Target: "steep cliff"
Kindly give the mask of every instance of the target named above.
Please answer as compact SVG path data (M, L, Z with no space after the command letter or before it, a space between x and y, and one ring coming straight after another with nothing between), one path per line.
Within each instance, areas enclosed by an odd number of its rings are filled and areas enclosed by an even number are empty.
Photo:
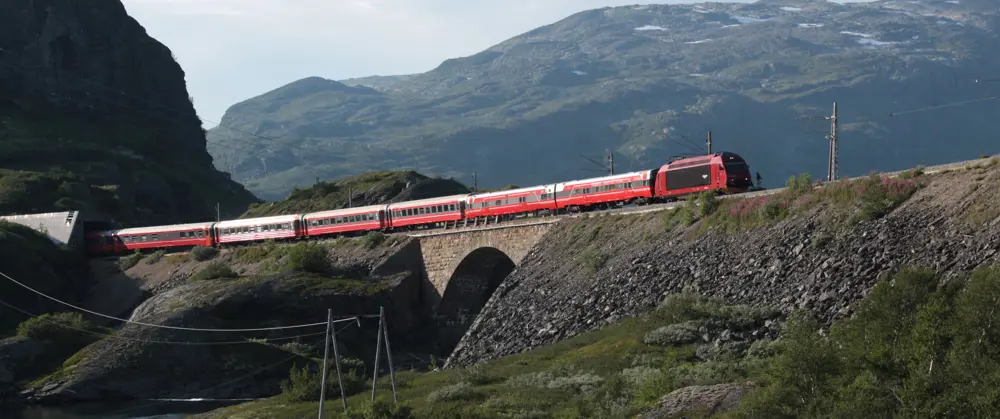
M162 223L214 218L216 201L224 214L236 215L258 199L212 166L212 157L207 153L205 133L186 90L183 72L168 48L146 34L145 29L129 16L119 0L72 1L68 0L15 0L0 2L0 213L38 212L75 209L107 213L122 223Z
M863 182L837 184L815 190L800 182L786 194L760 198L731 200L710 206L714 212L684 216L688 209L642 215L585 217L562 223L553 228L516 270L500 285L451 356L448 366L462 366L523 351L585 332L653 308L668 293L690 291L752 306L809 309L826 322L851 314L852 304L865 296L878 277L906 265L926 266L946 275L968 272L979 266L1000 261L1000 161L983 159L981 167L903 180L870 179ZM697 221L686 226L686 217Z

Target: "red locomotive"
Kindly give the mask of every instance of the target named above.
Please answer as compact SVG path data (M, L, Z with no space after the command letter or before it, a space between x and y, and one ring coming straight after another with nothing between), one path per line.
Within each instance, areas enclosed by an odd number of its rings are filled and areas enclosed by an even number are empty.
M248 243L264 240L284 240L337 235L360 234L372 231L388 232L432 227L450 223L488 218L506 218L526 214L543 215L611 208L631 204L639 205L673 201L684 196L709 191L721 194L745 193L753 186L749 166L739 155L727 151L670 162L656 169L495 192L458 195L388 204L310 213L201 223L134 228L89 233L85 237L87 252L92 255L118 254L137 250Z

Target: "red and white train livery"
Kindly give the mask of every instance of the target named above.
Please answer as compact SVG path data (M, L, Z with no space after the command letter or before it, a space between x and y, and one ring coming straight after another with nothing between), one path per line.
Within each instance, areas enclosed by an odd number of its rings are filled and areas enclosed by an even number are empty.
M310 213L199 223L146 227L86 233L85 238L88 253L95 255L117 254L139 250L250 243L265 240L290 240L337 235L358 234L374 231L388 232L438 226L448 223L485 218L506 218L526 214L544 215L600 209L631 204L643 204L671 201L683 196L710 191L722 194L742 193L752 188L749 166L743 158L729 151L670 162L656 169L494 192L456 195L387 204Z

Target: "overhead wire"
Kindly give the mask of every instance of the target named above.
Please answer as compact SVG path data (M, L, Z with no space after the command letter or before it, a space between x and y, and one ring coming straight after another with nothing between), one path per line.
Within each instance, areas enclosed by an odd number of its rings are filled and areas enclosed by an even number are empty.
M189 393L185 397L181 397L181 399L189 398L194 395L206 392L227 386L251 377L256 375L263 371L270 369L297 358L301 358L301 355L296 354L277 362L258 369L234 379L209 388ZM171 402L171 400L163 400L110 413L107 415L118 415L129 412L156 406ZM335 330L334 333L338 333L351 325L343 326L340 330ZM318 345L322 341L317 341L313 343Z
M0 300L0 304L30 317L38 319L41 321L83 333L99 336L110 339L125 340L147 343L180 345L185 346L208 346L258 343L251 340L236 341L214 342L166 341L125 337L112 334L102 333L75 327L39 316ZM266 338L267 341L282 341L314 336L322 335L326 332L318 332L293 336L274 338Z
M297 325L262 328L230 329L196 328L192 328L152 324L115 317L93 311L65 302L34 289L14 279L0 271L1 276L22 287L41 296L68 307L90 314L131 324L166 329L205 332L245 332L268 331L293 329L310 327L323 326L327 325L327 322L321 322ZM333 321L335 323L357 320L358 316L338 319Z

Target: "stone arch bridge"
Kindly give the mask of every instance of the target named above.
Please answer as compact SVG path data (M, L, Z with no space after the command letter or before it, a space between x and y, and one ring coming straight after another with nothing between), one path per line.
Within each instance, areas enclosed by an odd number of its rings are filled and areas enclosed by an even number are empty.
M456 345L500 283L506 278L559 219L540 221L475 229L411 234L418 241L426 280L421 291L422 299L437 321L440 331L439 342L442 349L449 351Z

